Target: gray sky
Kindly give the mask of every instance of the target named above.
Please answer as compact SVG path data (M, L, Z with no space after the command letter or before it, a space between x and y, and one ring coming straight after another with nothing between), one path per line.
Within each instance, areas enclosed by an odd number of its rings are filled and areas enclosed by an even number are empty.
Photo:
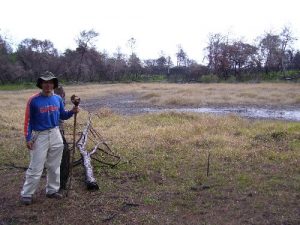
M228 34L233 38L243 36L243 40L252 43L257 36L262 35L266 31L280 32L283 26L290 26L295 36L300 39L300 17L298 0L25 0L0 0L1 9L0 18L0 34L5 33L17 43L26 38L47 39L53 42L55 47L62 53L67 48L75 49L75 38L79 35L80 31L93 29L100 34L96 43L97 49L101 51L106 50L111 56L119 46L124 54L129 54L130 50L127 46L127 41L133 36L136 40L136 53L142 59L157 58L161 51L174 58L179 44L183 47L189 57L201 63L203 58L203 49L207 43L209 33L217 33ZM298 39L294 46L300 50L300 43Z

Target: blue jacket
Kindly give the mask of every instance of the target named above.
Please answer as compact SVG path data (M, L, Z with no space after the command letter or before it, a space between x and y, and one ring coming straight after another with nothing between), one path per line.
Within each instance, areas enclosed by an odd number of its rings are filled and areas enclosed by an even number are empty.
M26 109L24 125L24 134L27 142L31 140L32 131L42 131L53 128L60 125L59 124L60 119L65 120L69 119L74 113L71 111L65 111L63 102L62 98L58 95L54 94L51 96L45 96L40 93L37 93L28 100Z

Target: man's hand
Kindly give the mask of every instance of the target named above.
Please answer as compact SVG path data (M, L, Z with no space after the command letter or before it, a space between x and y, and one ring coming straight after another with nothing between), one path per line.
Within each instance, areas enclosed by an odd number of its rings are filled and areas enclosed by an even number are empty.
M28 141L26 144L27 148L30 150L34 149L33 148L33 142L32 141Z
M74 106L72 110L71 111L75 114L76 114L80 111L79 106Z

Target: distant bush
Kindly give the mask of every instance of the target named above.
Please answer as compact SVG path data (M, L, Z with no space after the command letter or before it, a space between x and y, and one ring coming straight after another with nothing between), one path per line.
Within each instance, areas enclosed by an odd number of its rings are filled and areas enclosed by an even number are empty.
M129 75L124 75L120 81L121 82L129 82L127 83L134 82L161 82L167 79L165 75L157 75L139 74L138 75L132 74L127 74Z
M160 82L166 80L166 76L164 75L141 75L141 81L152 82Z
M214 83L219 82L219 79L217 75L213 75L214 74L210 75L205 75L201 76L201 79L200 77L199 82L206 83Z
M261 74L260 75L262 79L262 80L269 81L281 80L285 77L291 77L300 73L300 71L298 70L290 70L285 72L285 76L284 73L280 71L276 72L263 73Z
M236 83L237 82L237 78L235 76L231 75L226 81L228 83Z
M28 82L24 83L20 83L8 84L0 85L0 90L8 91L9 90L20 90L27 89L36 88L35 83L31 83Z
M270 72L268 73L263 73L262 76L262 80L278 80L282 77L281 74L283 73L279 72Z

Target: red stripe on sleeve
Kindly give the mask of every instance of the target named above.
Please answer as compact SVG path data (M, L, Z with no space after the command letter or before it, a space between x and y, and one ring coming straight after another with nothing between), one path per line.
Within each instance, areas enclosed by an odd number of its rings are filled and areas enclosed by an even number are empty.
M29 99L26 106L25 116L24 125L24 132L25 138L29 135L29 131L28 127L29 129L30 119L30 104L33 98L39 95L39 93L35 93L37 94L32 95Z

